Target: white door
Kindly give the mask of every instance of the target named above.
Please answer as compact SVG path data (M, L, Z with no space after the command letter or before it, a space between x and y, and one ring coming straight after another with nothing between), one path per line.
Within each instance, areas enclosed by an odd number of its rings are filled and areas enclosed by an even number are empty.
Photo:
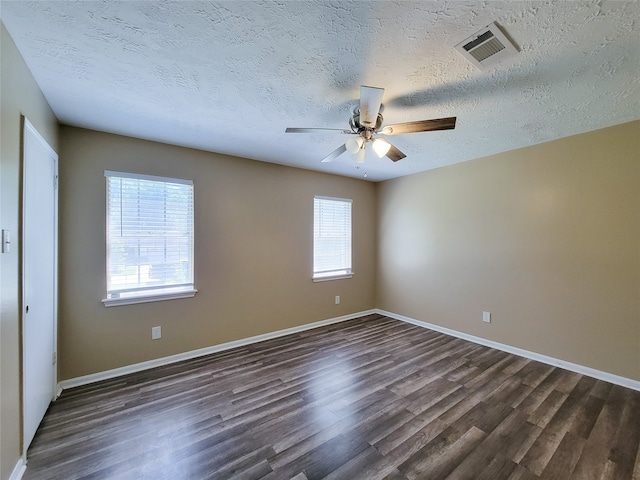
M50 403L54 399L56 378L55 367L57 304L57 155L29 122L24 118L23 141L23 229L22 244L23 272L22 321L23 343L23 453L27 450Z

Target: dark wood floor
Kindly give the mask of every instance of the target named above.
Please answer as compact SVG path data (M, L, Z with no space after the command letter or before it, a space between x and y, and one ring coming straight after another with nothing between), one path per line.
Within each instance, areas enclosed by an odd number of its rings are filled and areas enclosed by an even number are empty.
M484 479L640 479L640 393L635 391L377 315L370 316L66 391L50 408L28 453L28 467L24 479L259 479Z

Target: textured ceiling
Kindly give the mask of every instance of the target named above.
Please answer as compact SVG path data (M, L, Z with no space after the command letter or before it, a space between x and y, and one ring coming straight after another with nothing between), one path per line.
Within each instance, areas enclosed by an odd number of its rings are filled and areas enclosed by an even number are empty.
M1 1L1 18L61 123L299 167L379 181L630 121L640 118L640 2L634 1L333 1L43 1ZM408 134L388 138L408 156L396 163L369 154L359 169L349 152L328 164L319 161L346 140L342 134L284 134L286 127L348 128L348 120L359 96L359 85L385 87L384 124L451 116L458 116L456 130ZM521 52L489 70L480 71L459 55L452 47L495 20L512 39Z

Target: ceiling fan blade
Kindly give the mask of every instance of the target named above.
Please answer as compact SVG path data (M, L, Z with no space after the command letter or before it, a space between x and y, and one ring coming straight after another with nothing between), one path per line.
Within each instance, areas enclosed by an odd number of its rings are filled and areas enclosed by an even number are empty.
M322 128L286 128L285 133L317 133L325 131L329 131L338 132L345 134L354 134L351 130L340 129Z
M334 160L344 153L346 150L346 144L343 144L323 159L320 161L324 163L330 162Z
M406 157L406 155L401 151L395 147L396 146L391 145L386 155L389 158L394 162L396 162Z
M381 106L384 89L375 87L361 86L360 101L360 124L367 127L375 127L379 111Z
M417 121L390 125L386 126L377 133L385 135L391 135L411 133L431 131L454 129L456 122L456 117L448 117L446 118Z

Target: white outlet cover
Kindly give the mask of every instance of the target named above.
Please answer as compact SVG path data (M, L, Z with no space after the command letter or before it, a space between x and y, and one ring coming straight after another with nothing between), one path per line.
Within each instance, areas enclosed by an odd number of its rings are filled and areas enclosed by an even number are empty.
M488 323L492 322L491 321L491 313L489 312L484 311L483 314L483 319L482 317L483 322Z
M153 340L158 339L160 339L162 335L161 330L161 326L155 326L157 327L152 327L152 338Z

